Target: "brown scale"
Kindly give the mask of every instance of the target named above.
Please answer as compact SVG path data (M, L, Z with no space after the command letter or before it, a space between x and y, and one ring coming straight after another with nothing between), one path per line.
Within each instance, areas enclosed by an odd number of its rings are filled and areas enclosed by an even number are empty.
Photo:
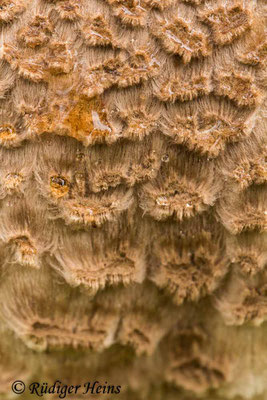
M247 64L256 65L260 64L264 65L265 61L266 63L267 51L267 43L263 43L255 50L245 52L243 55L240 55L239 59L242 63Z
M39 339L45 347L59 347L70 346L74 348L90 348L96 350L100 350L104 345L104 341L108 333L108 331L114 322L115 318L112 314L106 315L101 317L97 314L81 321L75 325L76 321L63 321L63 323L59 324L54 320L50 320L49 318L36 320L29 329L29 333L22 339L27 343L32 341L34 342Z
M117 83L120 74L121 62L116 58L105 61L102 65L96 66L90 69L86 75L84 82L84 86L82 90L82 94L90 98L103 93L105 89L107 89L111 87Z
M236 257L235 261L238 265L243 273L251 275L257 273L259 269L259 264L257 259L253 253L252 254L246 253L247 254L240 255Z
M250 33L247 37L243 49L237 52L237 58L239 62L250 65L255 66L262 66L266 65L267 55L267 45L266 34L263 28L264 24L262 26L261 21L256 21Z
M9 240L9 244L13 247L13 252L12 262L16 262L24 266L27 266L32 267L38 269L40 266L38 262L38 257L37 250L30 239L26 236L19 236Z
M118 58L110 59L100 65L94 67L89 70L84 80L84 87L81 93L90 98L103 93L107 89L116 85L123 88L130 86L139 84L140 82L145 81L154 76L159 72L159 66L157 62L153 57L151 53L148 49L138 50L125 61L125 60Z
M245 136L245 127L243 123L238 121L232 122L222 118L218 118L218 115L208 113L206 114L194 115L183 119L178 117L172 121L168 121L168 129L166 132L167 135L172 137L176 143L183 143L191 150L197 150L203 153L207 153L212 157L217 157L221 151L225 148L227 142L238 140L240 137Z
M202 20L211 26L215 43L222 45L230 43L235 39L239 37L250 27L251 23L251 16L249 11L245 9L242 5L233 5L227 8L223 7L219 7L205 12L205 10L201 16Z
M28 26L20 29L17 34L18 40L24 43L27 47L34 48L46 44L50 40L50 36L53 32L53 28L47 17L41 15L37 15Z
M168 52L178 54L182 57L184 62L186 63L190 62L193 57L206 56L210 54L210 50L207 38L202 32L198 32L191 28L190 24L181 19L182 18L177 18L171 23L164 23L160 25L162 26L157 26L155 30L156 34L163 44L164 47Z
M81 18L80 7L79 1L75 0L62 0L64 1L59 1L55 8L55 9L58 13L60 18L64 20L70 21L74 21L79 19Z
M138 49L129 59L128 63L122 63L122 66L119 72L121 74L121 78L118 79L118 87L125 87L140 83L141 81L145 81L157 74L159 71L159 66L157 60L153 58L153 56L148 48L144 48L142 49Z
M72 199L67 199L60 204L58 204L58 217L64 219L67 224L76 227L86 227L90 226L95 227L103 225L107 221L113 221L119 219L121 214L131 206L134 200L132 190L123 187L119 187L112 190L103 192L97 195L91 194L87 197L76 197Z
M135 22L138 26L138 21L135 21L135 20L143 9L144 12L147 9L153 8L157 8L161 10L163 10L168 7L175 3L176 0L126 0L128 1L122 0L107 0L111 5L120 6L124 6L124 12L128 14L129 19L129 23L135 24ZM127 13L127 10L131 12L132 14L133 15Z
M83 39L84 39L85 43L91 46L105 46L110 45L115 46L115 41L113 38L112 32L107 22L103 16L99 15L93 18L88 17L87 19L81 28L80 32Z
M134 138L142 139L152 131L156 126L156 122L158 118L158 115L151 114L148 110L141 106L139 110L129 110L120 112L119 115L125 122L127 126L126 126L124 135L131 138L136 139Z
M34 82L47 81L51 80L51 75L58 75L67 74L71 72L73 68L73 59L71 54L65 43L55 41L50 43L45 47L40 49L37 53L27 52L25 54L25 49L22 50L9 44L4 45L3 58L10 64L11 68L18 71L19 75Z
M192 390L195 392L202 392L212 387L214 388L219 386L227 380L228 372L228 364L225 359L225 358L219 355L214 359L207 350L207 346L209 341L207 333L200 327L196 325L194 327L185 329L178 330L177 334L172 336L169 341L171 347L168 351L168 365L166 371L166 377L167 381L181 385L188 390Z
M158 190L150 192L149 184L146 185L140 195L140 207L151 216L157 220L163 220L174 216L176 219L181 220L185 218L189 218L196 214L204 211L208 206L203 199L203 195L197 191L196 185L192 185L178 182L170 182L169 185L162 190Z
M164 333L164 329L160 321L154 318L149 317L149 315L145 314L143 310L142 311L134 309L134 311L129 313L122 318L122 322L118 334L118 340L120 344L133 346L137 355L141 355L143 354L150 355L154 352L159 341Z
M215 77L215 86L214 90L215 94L221 96L225 96L234 101L240 106L250 106L252 107L258 104L261 97L261 93L254 83L252 77L248 75L243 75L237 72L233 72L229 73L218 73Z
M147 6L154 8L159 8L157 9L163 10L168 7L174 4L176 0L144 0Z
M192 138L193 146L199 147L199 148L209 152L212 155L217 156L220 151L224 149L227 142L237 140L241 135L241 137L245 135L244 130L244 124L241 122L230 122L221 118L216 115L208 114L199 116L198 120L197 133L195 137L196 138Z
M265 158L259 158L249 162L249 161L243 163L237 167L232 171L231 176L235 181L239 183L242 188L246 188L253 183L256 184L264 184L267 180L267 163Z
M253 184L246 189L239 192L233 192L225 198L221 198L217 211L223 224L230 233L235 234L245 231L253 231L262 232L267 231L266 193L264 185L257 185Z
M24 179L22 175L18 173L8 173L4 179L4 182L5 188L11 191L18 189L18 188L23 181Z
M36 254L37 252L37 251L31 243L27 237L23 236L16 238L14 241L17 245L23 257L24 256L31 256Z
M172 295L173 301L177 304L181 304L185 301L196 301L205 296L212 293L218 286L220 281L227 271L227 262L223 255L223 251L219 247L221 243L215 242L213 237L206 235L206 238L203 234L202 244L192 240L193 245L182 251L179 244L168 242L168 244L160 243L156 243L154 252L155 258L153 268L150 273L150 278L158 287L162 288ZM183 246L186 247L186 242Z
M267 307L266 296L267 292L266 273L262 272L246 279L238 277L234 275L233 276L225 290L217 300L216 305L228 325L241 325L249 322L257 327L266 320L267 314Z
M16 128L11 125L0 125L0 143L7 143L13 141L15 138L16 140L17 134L15 129Z
M190 80L186 81L182 80L176 80L168 81L162 84L160 90L156 94L159 99L165 101L171 101L173 102L177 100L184 101L191 100L199 96L203 95L207 95L211 92L210 81L209 75L205 74L201 76L194 77Z
M202 392L210 388L215 388L220 386L226 381L226 376L224 372L220 363L217 363L207 357L199 355L188 359L183 361L178 359L176 363L169 368L168 374L169 380L174 381L177 385L182 384L186 389L191 390Z
M62 73L66 74L71 72L73 68L73 61L66 44L63 42L56 42L56 41L49 44L47 53L44 61L46 65L46 69L53 75L63 74Z
M112 205L108 203L102 206L96 203L89 200L87 201L84 199L80 201L76 200L70 201L65 204L65 210L67 214L68 220L73 220L80 224L97 226L101 224L105 218L105 216L109 211Z
M115 187L119 185L124 182L124 180L122 176L118 173L117 174L112 172L104 172L100 174L98 178L97 177L94 179L93 188L96 192L103 190L107 190L111 187Z
M37 55L27 59L23 59L19 62L20 56L19 54L18 61L18 71L19 75L34 82L40 82L45 80L46 78L45 68L43 63L43 59L41 55Z
M194 5L198 5L202 4L205 0L182 0L186 3L189 3Z
M110 4L114 4L114 9L115 15L119 17L123 23L128 24L134 26L144 26L147 20L147 16L148 10L146 7L145 1L135 0L108 0Z
M12 22L15 18L18 18L18 15L25 11L25 6L23 5L24 1L20 0L2 0L0 6L0 22L4 23L8 23Z

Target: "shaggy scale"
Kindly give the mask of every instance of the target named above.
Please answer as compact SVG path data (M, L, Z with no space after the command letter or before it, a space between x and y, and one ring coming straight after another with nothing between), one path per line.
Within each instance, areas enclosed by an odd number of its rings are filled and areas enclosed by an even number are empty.
M122 386L121 393L107 396L122 400L265 400L267 395L267 236L266 89L266 33L264 29L265 4L262 0L2 0L0 6L0 379L0 399L12 399L11 383L18 378L26 383L61 381L73 386L96 380ZM67 396L76 400L85 398L80 393ZM43 400L57 399L56 395L44 394ZM26 394L20 398L27 400L33 397ZM100 394L97 399L106 399L107 395Z

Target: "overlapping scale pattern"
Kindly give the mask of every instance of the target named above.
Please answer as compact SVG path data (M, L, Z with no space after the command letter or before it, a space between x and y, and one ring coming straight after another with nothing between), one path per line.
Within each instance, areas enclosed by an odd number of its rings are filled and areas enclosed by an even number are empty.
M122 384L121 400L264 399L267 394L266 354L267 286L267 221L266 62L267 48L264 27L265 7L262 0L3 0L0 5L0 286L0 393L6 400L11 397L10 384L16 379L72 379L72 384L95 379Z

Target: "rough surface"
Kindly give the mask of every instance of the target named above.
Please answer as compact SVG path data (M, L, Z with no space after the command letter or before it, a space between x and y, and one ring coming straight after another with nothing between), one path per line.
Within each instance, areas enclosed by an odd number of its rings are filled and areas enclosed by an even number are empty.
M0 399L13 398L10 386L15 379L53 383L57 379L70 385L96 380L122 386L121 394L109 397L124 400L228 400L267 399L267 236L266 95L266 59L267 49L264 18L267 8L262 0L2 0L0 4L0 287ZM107 399L107 395L96 395L98 399ZM59 398L47 394L44 399ZM68 396L79 400L84 396Z

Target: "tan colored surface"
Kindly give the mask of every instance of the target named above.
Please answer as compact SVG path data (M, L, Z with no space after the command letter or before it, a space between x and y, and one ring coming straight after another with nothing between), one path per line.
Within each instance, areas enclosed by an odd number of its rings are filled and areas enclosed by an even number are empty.
M108 397L124 400L238 400L267 398L267 260L266 73L266 34L264 30L265 5L263 0L3 0L0 5L0 259L0 399L12 399L11 384L15 379L53 383L57 378L70 386L96 380L122 386L121 394ZM21 399L34 399L26 393ZM77 400L85 397L69 396ZM47 395L44 399L58 398Z

